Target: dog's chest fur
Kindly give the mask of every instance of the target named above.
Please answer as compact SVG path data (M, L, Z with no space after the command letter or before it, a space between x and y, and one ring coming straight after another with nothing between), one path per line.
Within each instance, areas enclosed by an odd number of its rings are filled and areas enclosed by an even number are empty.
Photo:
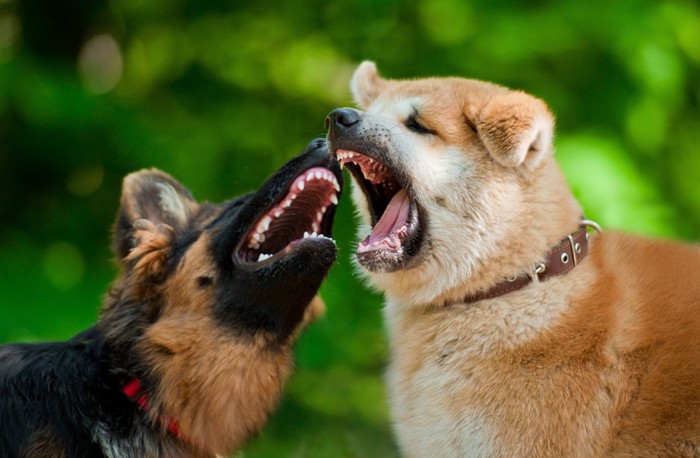
M567 373L561 374L557 362L537 361L537 351L524 349L563 319L569 307L567 289L576 287L569 278L562 278L554 285L535 284L527 293L510 295L501 299L466 305L456 305L421 311L403 309L395 304L387 304L386 315L392 346L392 361L388 373L391 401L398 434L406 456L427 456L432 452L442 456L525 456L533 453L532 444L508 440L509 429L530 437L550 437L552 432L539 429L559 428L558 434L587 447L592 453L594 445L567 430L571 421L546 424L534 421L548 410L547 404L561 397L566 390L588 390L586 386L572 387ZM589 393L598 403L605 400L605 393ZM586 417L585 406L580 406L571 415ZM567 445L562 438L560 452L564 451ZM604 428L609 425L598 424L591 427ZM417 320L413 314L423 315Z
M697 437L698 414L689 414L682 423L663 431L656 426L668 412L660 412L659 404L674 405L674 410L691 408L685 395L698 389L698 383L666 370L679 366L684 361L697 361L698 349L681 347L678 343L668 343L651 331L660 309L653 292L642 298L631 285L648 282L649 270L637 258L627 265L611 266L605 255L632 251L631 243L622 243L611 233L576 272L491 301L421 310L409 309L389 301L385 310L393 357L387 376L396 433L406 456L618 456L652 451L690 457L698 452L694 440L664 442L663 436ZM671 317L687 306L695 285L683 297L673 298L681 309L669 308L664 311ZM680 335L700 331L697 320L689 320L675 331ZM698 363L686 364L691 375ZM610 268L619 268L619 275L612 275ZM657 395L660 389L662 399L644 398ZM689 279L679 275L679 285ZM693 255L689 249L680 255Z

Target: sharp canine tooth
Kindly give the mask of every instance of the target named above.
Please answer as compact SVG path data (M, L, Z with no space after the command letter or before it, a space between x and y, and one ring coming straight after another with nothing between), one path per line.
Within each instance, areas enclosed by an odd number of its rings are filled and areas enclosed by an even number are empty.
M337 181L334 180L333 185L334 189L338 192L340 191L340 187Z
M332 204L336 205L338 204L338 200L336 195L334 193L332 196L331 194L331 199L330 199Z
M270 223L273 219L268 215L263 218L258 226L259 233L260 232L264 232L268 230L269 228ZM263 230L261 231L260 229L262 226Z

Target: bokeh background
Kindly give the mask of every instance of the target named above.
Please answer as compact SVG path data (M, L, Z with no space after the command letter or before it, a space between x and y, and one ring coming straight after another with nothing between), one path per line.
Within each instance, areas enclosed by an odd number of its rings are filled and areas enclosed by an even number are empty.
M363 59L375 60L386 77L457 75L489 80L528 91L546 100L558 116L557 157L589 216L609 228L687 241L700 239L700 6L696 1L585 0L573 1L440 0L417 2L398 0L301 1L139 0L0 0L0 342L67 338L92 323L115 270L109 249L110 227L117 208L122 176L135 169L156 166L183 181L200 200L220 201L256 188L266 176L323 132L323 119L333 107L352 105L347 83L355 66ZM388 355L381 322L381 297L367 290L352 273L353 212L348 199L341 203L336 229L341 258L322 290L329 313L306 333L297 348L298 368L282 404L266 430L239 455L247 457L395 457L381 376Z

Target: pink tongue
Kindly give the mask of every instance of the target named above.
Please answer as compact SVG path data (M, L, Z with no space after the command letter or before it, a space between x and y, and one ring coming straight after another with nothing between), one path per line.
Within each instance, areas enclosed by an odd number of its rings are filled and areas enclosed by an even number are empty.
M381 218L374 227L367 242L371 244L386 238L393 232L398 230L402 227L406 225L408 215L410 208L410 200L406 191L402 189L392 198L383 214Z

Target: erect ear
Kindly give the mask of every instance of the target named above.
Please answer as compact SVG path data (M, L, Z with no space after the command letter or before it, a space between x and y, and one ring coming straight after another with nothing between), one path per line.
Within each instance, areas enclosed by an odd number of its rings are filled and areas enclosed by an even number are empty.
M476 116L475 123L479 135L483 143L491 155L500 163L506 166L515 167L522 165L527 169L532 169L540 162L545 155L551 153L553 140L554 118L544 102L523 92L517 91L509 91L492 97Z
M197 212L198 205L186 188L170 176L156 169L143 170L127 175L123 181L121 202L114 233L114 251L120 260L137 261L137 265L143 267L149 263L149 270L154 272L160 269L171 248L172 240L176 233L185 229L192 216Z
M371 105L377 97L386 87L386 81L378 73L375 63L370 61L363 61L355 71L350 84L351 91L357 106L364 110Z

